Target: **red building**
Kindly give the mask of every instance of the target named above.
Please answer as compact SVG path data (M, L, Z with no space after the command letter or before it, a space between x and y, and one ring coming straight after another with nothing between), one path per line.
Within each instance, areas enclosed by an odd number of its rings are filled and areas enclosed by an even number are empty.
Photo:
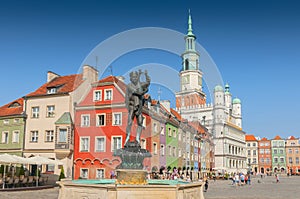
M262 139L258 141L258 148L259 154L258 152L259 165L258 163L259 168L259 172L263 174L270 174L272 171L272 154L271 145L271 141L266 138L262 138Z
M113 156L113 151L123 147L126 135L127 115L127 110L125 106L125 99L126 85L123 80L113 76L109 76L92 84L88 93L84 98L75 108L75 118L74 163L74 179L83 178L93 179L100 178L109 178L111 174L120 163L119 157ZM141 146L151 152L151 125L147 128L144 128L141 137ZM144 127L152 123L146 108L143 110L144 120ZM136 124L136 120L132 127L131 139L135 138ZM144 163L145 169L150 169L150 160L145 159Z

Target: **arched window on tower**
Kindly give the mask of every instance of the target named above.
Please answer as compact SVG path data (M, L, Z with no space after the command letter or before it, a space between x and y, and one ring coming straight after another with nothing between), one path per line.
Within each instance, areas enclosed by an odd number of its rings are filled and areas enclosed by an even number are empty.
M199 68L199 62L197 58L196 60L196 70L200 69Z
M185 59L185 69L188 70L189 70L189 63L188 59Z

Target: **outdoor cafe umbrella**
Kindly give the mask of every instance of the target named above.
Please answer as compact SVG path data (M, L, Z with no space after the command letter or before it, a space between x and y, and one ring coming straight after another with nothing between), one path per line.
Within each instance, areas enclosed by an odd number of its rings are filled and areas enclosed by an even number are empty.
M2 187L4 190L5 184L5 180L4 176L5 178L6 165L15 164L28 164L27 159L25 158L20 157L15 155L11 155L6 153L4 154L0 154L0 164L3 164L4 166L3 178L4 178Z

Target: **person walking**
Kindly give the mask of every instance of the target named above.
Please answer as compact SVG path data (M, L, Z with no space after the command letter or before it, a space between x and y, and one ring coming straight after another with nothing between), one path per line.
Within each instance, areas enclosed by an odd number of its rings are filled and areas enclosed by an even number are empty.
M208 179L205 179L205 190L203 191L207 192L208 188Z
M279 176L280 175L276 174L275 173L276 183L279 183Z

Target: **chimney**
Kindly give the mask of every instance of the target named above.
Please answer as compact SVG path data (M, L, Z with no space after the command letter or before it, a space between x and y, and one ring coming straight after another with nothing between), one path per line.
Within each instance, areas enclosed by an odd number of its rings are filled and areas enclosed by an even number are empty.
M51 71L48 71L47 74L47 82L49 82L53 80L54 78L59 77L59 75Z
M160 101L160 103L163 107L164 105L164 109L165 107L170 113L170 101L168 100L164 100Z
M93 67L88 65L84 65L83 68L83 78L84 80L89 79L91 83L92 82L96 82L98 79L98 71Z

